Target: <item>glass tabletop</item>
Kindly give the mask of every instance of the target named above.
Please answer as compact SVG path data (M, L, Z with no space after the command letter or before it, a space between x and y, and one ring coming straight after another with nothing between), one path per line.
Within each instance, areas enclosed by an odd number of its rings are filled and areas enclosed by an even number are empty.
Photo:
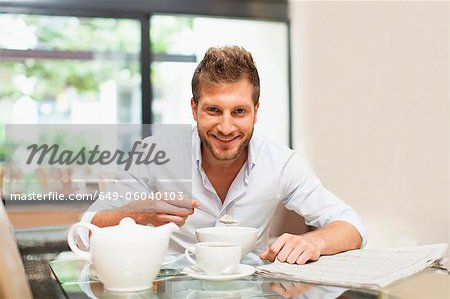
M267 278L255 274L239 279L227 281L209 281L193 279L185 274L182 270L186 265L181 257L175 262L163 267L153 283L152 288L145 291L128 293L122 292L111 292L104 289L102 284L98 278L92 265L85 261L64 259L51 261L49 265L55 277L60 284L67 298L149 298L153 299L160 298L192 299L197 298L220 298L224 299L233 298L317 298L325 299L332 298L359 298L363 299L378 298L394 298L373 290L348 289L344 288Z

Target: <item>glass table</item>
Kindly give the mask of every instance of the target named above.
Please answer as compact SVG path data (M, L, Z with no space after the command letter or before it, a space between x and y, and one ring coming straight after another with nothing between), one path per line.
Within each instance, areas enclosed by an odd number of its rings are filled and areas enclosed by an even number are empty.
M110 292L104 289L93 268L88 262L80 260L58 259L48 263L55 277L61 286L67 298L149 298L153 299L160 298L190 299L199 298L220 298L224 299L233 298L316 298L324 299L331 298L359 298L363 299L378 298L398 298L373 290L351 289L330 286L310 284L262 277L256 274L236 280L215 282L194 279L181 272L187 262L181 257L175 262L162 268L151 289L145 291L129 293Z

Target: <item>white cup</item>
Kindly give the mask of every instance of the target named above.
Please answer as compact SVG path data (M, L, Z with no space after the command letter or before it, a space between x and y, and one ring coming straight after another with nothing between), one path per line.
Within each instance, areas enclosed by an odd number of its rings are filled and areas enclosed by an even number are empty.
M198 242L232 242L240 244L242 247L242 258L246 256L254 247L256 243L258 235L258 229L250 227L226 226L219 227L206 227L195 230Z
M241 244L230 242L201 242L196 244L195 248L187 248L185 251L185 255L187 260L194 265L195 270L204 272L208 274L230 274L235 272L241 260ZM192 252L196 255L196 260L192 259L190 255Z

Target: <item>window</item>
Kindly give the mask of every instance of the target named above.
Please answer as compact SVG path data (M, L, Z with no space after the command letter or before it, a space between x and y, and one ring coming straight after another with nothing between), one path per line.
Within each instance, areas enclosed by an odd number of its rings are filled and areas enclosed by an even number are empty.
M190 107L191 88L190 83L194 69L210 46L239 45L251 51L257 64L261 80L261 94L256 131L266 135L275 141L289 145L290 120L289 115L289 89L287 4L283 1L242 1L232 1L233 5L216 8L206 5L200 5L194 9L189 6L190 1L182 2L169 0L158 2L123 4L119 2L111 2L106 10L103 0L93 0L85 3L66 1L56 1L49 9L38 0L32 4L17 3L13 10L3 5L0 11L0 175L4 159L5 124L107 124L152 123L179 124L193 123ZM23 174L17 174L24 184L22 190L28 190ZM36 180L38 174L27 174L29 180ZM259 5L263 9L257 10L249 9ZM191 15L182 14L188 11ZM264 9L268 7L280 9ZM62 176L56 175L56 180Z
M289 145L289 101L287 31L287 24L278 22L218 18L175 16L168 16L158 15L151 18L151 32L152 40L157 40L152 54L160 59L152 64L152 72L153 94L152 109L154 122L167 123L193 123L190 107L191 88L190 84L193 72L197 64L202 58L207 49L212 46L235 45L242 46L252 52L259 71L261 82L261 88L260 107L255 131L265 134L275 141ZM157 39L161 36L163 40Z

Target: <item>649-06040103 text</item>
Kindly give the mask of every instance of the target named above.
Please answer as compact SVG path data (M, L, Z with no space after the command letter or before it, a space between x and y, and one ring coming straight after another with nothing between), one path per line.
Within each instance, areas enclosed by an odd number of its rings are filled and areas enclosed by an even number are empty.
M177 191L145 192L125 192L121 193L117 192L105 192L97 191L90 193L73 193L67 194L51 191L52 192L42 193L33 192L27 193L17 193L9 195L9 200L14 201L84 201L107 200L124 200L131 201L144 200L167 201L184 200L184 193L181 191Z

